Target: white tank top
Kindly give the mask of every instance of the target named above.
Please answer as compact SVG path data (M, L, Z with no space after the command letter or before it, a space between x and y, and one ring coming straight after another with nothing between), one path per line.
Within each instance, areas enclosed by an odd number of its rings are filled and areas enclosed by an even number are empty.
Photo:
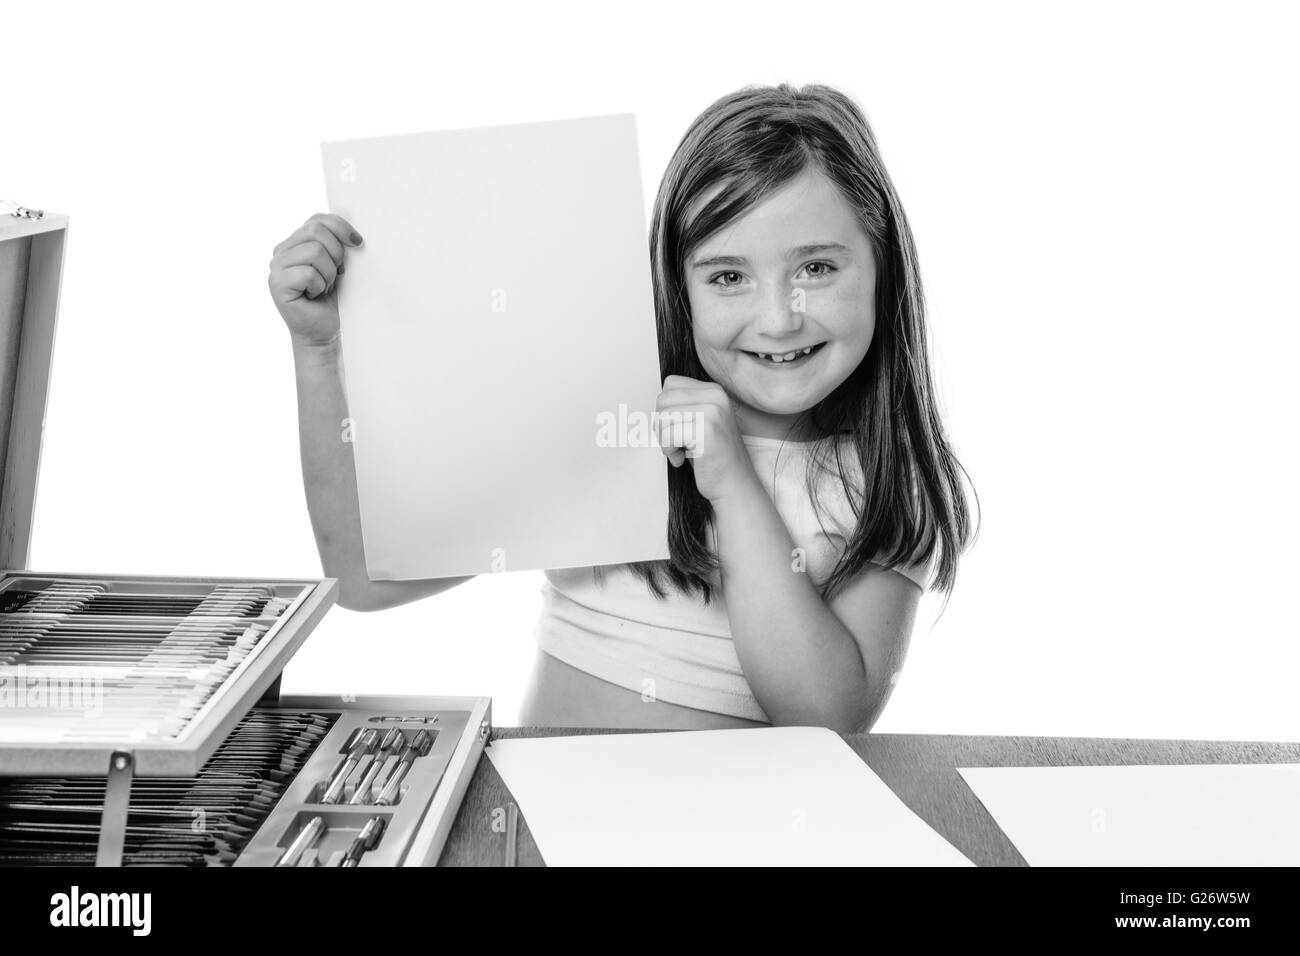
M768 721L744 677L732 640L718 575L713 576L715 591L712 603L671 590L662 601L651 594L644 581L622 565L602 568L603 583L597 583L591 567L547 570L542 588L543 606L535 635L541 650L591 675L661 701L758 721ZM823 476L820 521L806 486L807 454L813 445L743 435L756 471L797 547L802 549L804 566L815 586L823 582L833 569L854 526L854 516L837 477ZM892 568L925 589L930 586L934 560L926 564ZM851 446L845 449L844 465L859 471ZM717 552L711 528L708 543Z

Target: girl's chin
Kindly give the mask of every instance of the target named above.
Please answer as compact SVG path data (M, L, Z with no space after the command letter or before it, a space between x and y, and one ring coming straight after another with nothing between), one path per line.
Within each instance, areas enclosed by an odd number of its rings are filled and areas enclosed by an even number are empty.
M726 367L726 371L706 369L711 378L723 385L732 396L759 413L771 416L795 416L809 410L833 391L824 380L825 376L820 374L805 374L809 370L790 369L771 370L755 366L752 359L745 358L739 366Z
M820 399L815 397L811 400L795 399L784 401L778 400L774 402L771 396L761 399L757 396L747 395L740 397L748 407L765 416L776 417L794 417L806 412L815 406Z

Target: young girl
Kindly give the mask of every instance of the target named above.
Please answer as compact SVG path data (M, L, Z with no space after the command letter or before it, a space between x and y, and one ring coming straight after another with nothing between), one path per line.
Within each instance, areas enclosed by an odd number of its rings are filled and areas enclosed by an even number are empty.
M826 86L743 89L719 100L696 119L677 148L659 188L650 231L663 390L658 398L659 438L669 463L669 562L546 572L536 663L519 722L526 725L688 729L765 725L816 725L863 733L875 723L898 677L923 589L951 592L959 558L974 534L960 465L946 440L929 371L923 298L911 232L864 115L848 97ZM315 215L276 248L268 279L273 298L291 333L296 363L303 470L311 518L325 573L341 580L340 605L361 611L386 608L440 592L468 578L391 582L367 579L351 446L339 438L345 408L335 290L347 253L363 239L344 219Z

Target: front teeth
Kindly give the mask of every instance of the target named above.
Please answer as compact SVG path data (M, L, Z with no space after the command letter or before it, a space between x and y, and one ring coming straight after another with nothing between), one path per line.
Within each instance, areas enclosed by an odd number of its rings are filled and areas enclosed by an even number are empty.
M811 353L813 346L802 350L783 354L769 353L756 353L759 357L776 364L792 361L799 357Z

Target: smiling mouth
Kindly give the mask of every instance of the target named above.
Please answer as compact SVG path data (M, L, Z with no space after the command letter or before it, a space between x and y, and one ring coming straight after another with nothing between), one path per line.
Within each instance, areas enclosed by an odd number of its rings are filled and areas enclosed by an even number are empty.
M805 363L818 353L826 343L822 342L806 348L782 353L770 353L745 351L746 355L754 359L764 366L775 368L800 365Z

